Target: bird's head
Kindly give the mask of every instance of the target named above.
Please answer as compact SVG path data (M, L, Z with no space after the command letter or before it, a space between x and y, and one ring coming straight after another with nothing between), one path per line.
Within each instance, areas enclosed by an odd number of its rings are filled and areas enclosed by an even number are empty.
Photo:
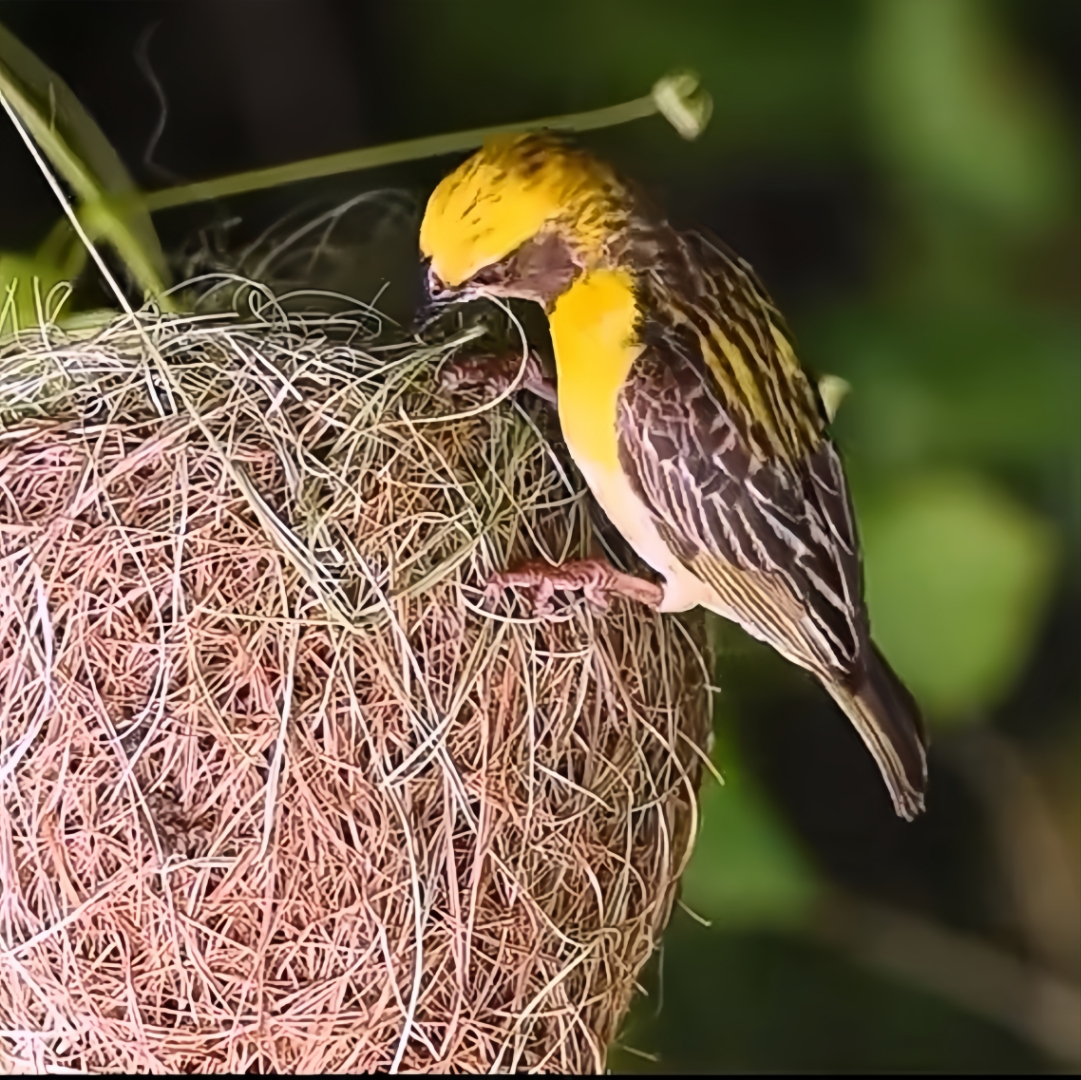
M581 272L604 263L610 238L618 232L625 213L623 189L611 171L591 156L545 135L495 137L442 181L430 197L420 231L420 249L427 266L429 296L433 303L459 302L479 296L521 297L550 306Z

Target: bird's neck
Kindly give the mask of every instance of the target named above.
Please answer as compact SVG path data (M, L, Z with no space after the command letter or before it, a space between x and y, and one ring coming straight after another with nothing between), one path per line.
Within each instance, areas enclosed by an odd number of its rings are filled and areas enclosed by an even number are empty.
M616 416L619 393L641 349L636 333L639 314L632 276L625 270L599 269L585 273L558 297L548 314L557 370L557 387L561 425L572 456L579 460L584 456L598 465L618 467Z

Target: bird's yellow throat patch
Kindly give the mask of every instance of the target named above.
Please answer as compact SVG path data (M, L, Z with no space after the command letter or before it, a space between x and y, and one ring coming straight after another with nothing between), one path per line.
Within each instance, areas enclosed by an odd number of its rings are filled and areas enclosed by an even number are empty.
M559 416L567 445L575 459L585 458L590 464L618 469L616 414L619 393L642 346L636 339L635 328L639 315L630 274L621 270L595 270L580 279L558 299L548 317L557 367Z

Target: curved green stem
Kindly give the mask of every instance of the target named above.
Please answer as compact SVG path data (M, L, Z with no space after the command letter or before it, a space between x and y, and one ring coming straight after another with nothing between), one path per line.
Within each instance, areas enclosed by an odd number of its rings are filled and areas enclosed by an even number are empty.
M658 80L650 94L618 105L529 122L474 129L468 131L407 140L370 148L348 151L289 164L244 172L212 180L196 182L145 194L142 201L148 210L155 211L304 180L366 169L473 149L492 136L542 129L577 132L618 125L659 113L665 117L685 139L695 138L705 127L711 111L711 100L693 73L677 71Z
M288 183L415 160L473 149L492 136L537 128L570 131L580 131L617 125L654 114L659 110L650 95L629 102L587 112L540 120L529 124L510 124L401 141L375 147L352 150L298 162L239 173L211 180L196 182L145 194L143 203L152 211L273 187Z

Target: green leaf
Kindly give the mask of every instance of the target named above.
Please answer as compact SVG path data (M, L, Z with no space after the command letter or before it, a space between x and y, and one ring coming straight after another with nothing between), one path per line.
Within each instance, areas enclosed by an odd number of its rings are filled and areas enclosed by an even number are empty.
M1030 312L1001 301L995 309L913 305L861 309L841 308L819 314L804 329L809 352L854 386L834 426L854 465L863 459L887 467L926 466L946 459L972 461L1010 468L1081 456L1081 330L1076 319L1043 310Z
M1052 527L984 479L968 472L939 472L915 479L861 509L860 521L865 556L866 592L875 640L934 720L956 720L996 703L1008 691L1028 659L1049 598L1058 545Z
M49 318L52 306L46 301L54 287L65 280L52 265L42 265L32 256L26 256L10 253L0 253L0 337L36 325L42 321L54 321ZM42 307L43 318L39 318L38 304Z
M60 290L56 286L73 281L85 264L87 253L66 219L62 219L33 256L0 252L0 336L37 325L43 320L47 322L57 321L60 312L70 293L70 289Z
M775 811L751 778L740 769L732 749L719 755L726 762L724 787L712 783L703 790L700 803L701 824L694 854L682 878L682 899L693 912L714 922L726 925L751 925L790 926L802 922L821 892L813 868Z
M164 254L141 196L116 152L70 89L7 30L0 25L0 90L52 165L73 190L80 204L79 217L91 237L105 239L115 248L142 288L153 296L161 296L169 276Z
M1009 49L995 21L994 6L981 0L878 0L872 5L866 64L866 73L873 131L886 155L908 181L927 191L949 195L1019 225L1042 225L1072 203L1076 171L1069 141L1049 96Z

